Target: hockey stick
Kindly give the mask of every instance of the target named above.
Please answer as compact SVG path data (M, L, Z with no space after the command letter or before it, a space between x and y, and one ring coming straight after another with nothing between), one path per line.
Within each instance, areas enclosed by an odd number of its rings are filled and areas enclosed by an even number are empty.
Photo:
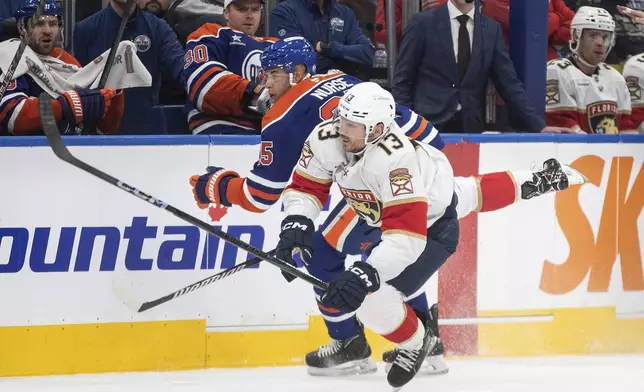
M135 5L135 0L128 0L124 7L124 13L121 20L118 31L112 46L109 54L98 85L98 89L103 89L106 84L114 62L117 50L122 38L128 20L133 9Z
M15 54L8 68L0 85L0 102L2 99L7 89L13 78L13 76L20 62L28 44L30 37L37 22L44 12L45 0L40 0L39 4L33 17L28 21L28 29L25 33Z
M97 87L99 90L104 88L106 84L113 65L118 47L120 43L129 18L130 14L136 5L135 0L128 0L124 7L124 13L121 20L118 31L110 51L100 79ZM93 133L98 131L97 124L91 123L93 124L87 124L86 130L84 126L84 133ZM100 134L104 134L101 131Z
M168 302L174 299L202 288L234 274L238 272L251 267L262 261L262 258L257 257L225 270L182 288L171 293L153 300L145 302L135 301L126 288L121 284L114 283L113 287L115 292L124 303L133 310L140 313Z
M322 290L326 290L327 284L287 263L221 230L216 228L197 218L176 208L121 181L73 156L64 144L59 132L53 115L53 111L46 94L44 93L40 95L39 105L41 120L46 138L55 155L62 160L112 185L145 201L154 206L167 211L177 217L243 250L272 264L280 269L305 281Z

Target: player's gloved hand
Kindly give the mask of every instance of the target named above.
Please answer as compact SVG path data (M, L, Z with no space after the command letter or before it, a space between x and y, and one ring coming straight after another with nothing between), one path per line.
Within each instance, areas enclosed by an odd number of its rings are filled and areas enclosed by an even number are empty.
M82 123L95 124L101 120L111 104L111 100L117 95L117 90L113 89L81 89L65 91L56 99L60 104L62 111L62 117L63 121L67 122L72 126L77 126Z
M206 209L210 203L231 207L231 203L227 200L226 195L227 185L232 178L238 178L239 174L231 170L227 170L220 167L208 166L206 174L200 175L195 175L191 176L189 181L192 187L193 194L199 208Z
M266 114L271 107L273 103L273 101L268 90L269 89L264 88L261 92L257 101L257 105L258 109L262 114Z
M293 266L297 266L296 259L307 265L312 261L314 235L315 229L314 224L311 219L301 215L289 215L281 222L281 228L280 239L275 251L275 256ZM283 271L282 274L289 283L296 277Z
M347 270L340 275L338 279L330 283L328 288L321 298L321 303L325 308L336 309L346 313L353 312L359 308L368 294L375 292L380 288L380 279L377 270L367 263L363 262L356 262Z

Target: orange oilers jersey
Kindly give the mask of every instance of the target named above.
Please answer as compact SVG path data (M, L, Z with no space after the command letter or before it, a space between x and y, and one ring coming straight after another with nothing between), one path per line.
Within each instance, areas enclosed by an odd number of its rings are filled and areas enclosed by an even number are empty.
M40 121L39 106L39 96L43 90L27 73L12 81L9 85L5 94L0 102L0 134L21 135L37 135L42 133L42 126ZM52 52L51 56L70 64L80 67L80 65L73 56L61 49L56 49ZM59 107L55 104L55 108L54 112L57 120L60 120L62 115Z
M209 22L189 36L187 44L185 59L187 104L189 110L188 119L189 127L195 135L205 131L214 132L219 128L234 126L244 129L259 131L260 123L244 115L241 103L244 91L250 83L258 84L261 73L260 55L264 49L274 43L277 39L256 37Z
M277 202L289 181L290 177L300 158L300 153L306 140L318 124L332 118L334 110L345 91L361 81L355 77L342 73L333 73L324 75L317 75L305 79L291 88L275 102L263 118L259 156L250 174L244 179L234 179L230 181L227 192L227 199L232 203L252 212L263 212ZM403 132L410 137L432 144L436 149L442 149L444 144L437 130L426 120L402 105L396 105L397 116L395 120Z

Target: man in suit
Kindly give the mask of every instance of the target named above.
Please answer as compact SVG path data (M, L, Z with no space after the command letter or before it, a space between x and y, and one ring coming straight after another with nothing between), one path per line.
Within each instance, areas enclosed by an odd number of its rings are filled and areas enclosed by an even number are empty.
M547 127L544 119L537 114L530 103L518 78L504 42L500 25L476 10L472 0L450 0L442 6L414 15L403 37L392 88L393 95L398 103L409 107L426 118L440 131L446 133L480 133L484 131L484 116L486 87L489 77L510 108L524 119L524 129L533 132L567 132L567 128Z

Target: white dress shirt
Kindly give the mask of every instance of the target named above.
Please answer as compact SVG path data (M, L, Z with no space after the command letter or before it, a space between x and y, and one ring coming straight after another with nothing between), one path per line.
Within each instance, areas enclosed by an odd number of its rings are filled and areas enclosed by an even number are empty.
M458 60L458 39L459 35L460 23L456 18L463 14L452 3L452 2L448 0L447 5L449 13L451 26L451 31L454 51L455 59ZM474 23L474 19L475 9L474 7L465 15L469 15L469 21L465 24L469 34L470 44L470 49L473 41Z

